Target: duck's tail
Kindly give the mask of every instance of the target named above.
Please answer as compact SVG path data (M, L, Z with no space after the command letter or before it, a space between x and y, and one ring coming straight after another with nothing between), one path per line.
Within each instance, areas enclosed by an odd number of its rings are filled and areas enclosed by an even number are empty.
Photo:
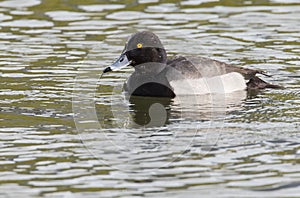
M260 89L269 88L278 89L282 89L285 88L279 85L275 85L268 83L256 76L252 77L247 83L247 88L250 89ZM266 75L265 73L264 75Z

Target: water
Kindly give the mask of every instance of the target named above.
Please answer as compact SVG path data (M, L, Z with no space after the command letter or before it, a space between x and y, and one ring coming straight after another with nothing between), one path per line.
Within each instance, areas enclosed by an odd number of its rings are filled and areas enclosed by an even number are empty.
M233 1L203 0L170 1L166 0L112 1L66 1L30 0L24 1L6 0L0 2L0 95L1 111L0 124L0 197L83 197L200 197L245 197L300 197L299 133L300 115L300 74L299 47L300 5L298 0ZM223 96L183 96L173 99L128 98L122 91L123 83L132 71L131 67L99 78L102 70L118 57L128 36L133 32L146 29L154 31L161 39L169 54L200 55L235 64L268 71L272 78L263 77L266 81L285 86L284 90L266 90L256 93L239 92Z

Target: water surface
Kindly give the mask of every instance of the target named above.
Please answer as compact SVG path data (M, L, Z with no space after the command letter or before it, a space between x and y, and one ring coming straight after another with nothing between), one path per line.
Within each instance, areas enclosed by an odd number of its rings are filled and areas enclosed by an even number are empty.
M159 0L93 1L5 0L0 2L0 111L0 197L68 197L197 197L201 194L205 197L291 197L299 197L300 187L299 143L300 109L300 63L299 58L300 20L300 3L296 0L233 1L219 0L189 0L183 1ZM230 63L264 70L273 77L261 77L266 81L285 86L284 90L266 90L256 93L239 92L224 96L182 96L174 99L128 98L122 90L123 83L132 72L132 68L105 75L99 79L102 70L118 57L130 33L149 29L159 35L169 54L197 55L209 57Z

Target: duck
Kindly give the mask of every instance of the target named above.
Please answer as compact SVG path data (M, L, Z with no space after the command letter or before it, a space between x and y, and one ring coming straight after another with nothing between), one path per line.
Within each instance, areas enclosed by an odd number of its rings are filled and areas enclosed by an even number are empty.
M130 95L136 96L157 97L163 97L174 98L179 95L193 95L219 93L230 93L241 90L258 90L268 88L282 88L281 86L268 83L257 76L259 74L270 77L263 71L256 69L251 69L230 64L204 57L192 56L178 56L168 57L165 48L157 35L150 31L141 31L133 34L129 37L121 54L112 64L103 70L103 74L109 72L115 71L130 66L135 70L124 84L124 90Z

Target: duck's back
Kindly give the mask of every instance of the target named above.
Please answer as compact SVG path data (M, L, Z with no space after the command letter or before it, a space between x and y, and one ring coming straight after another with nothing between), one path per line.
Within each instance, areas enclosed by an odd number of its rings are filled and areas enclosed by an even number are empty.
M222 62L215 60L203 57L199 57L187 56L186 57L180 56L176 56L169 59L168 58L167 65L170 67L180 72L187 78L213 77L233 72L236 72L242 74L246 80L250 79L258 73L263 73L262 71L244 68Z

